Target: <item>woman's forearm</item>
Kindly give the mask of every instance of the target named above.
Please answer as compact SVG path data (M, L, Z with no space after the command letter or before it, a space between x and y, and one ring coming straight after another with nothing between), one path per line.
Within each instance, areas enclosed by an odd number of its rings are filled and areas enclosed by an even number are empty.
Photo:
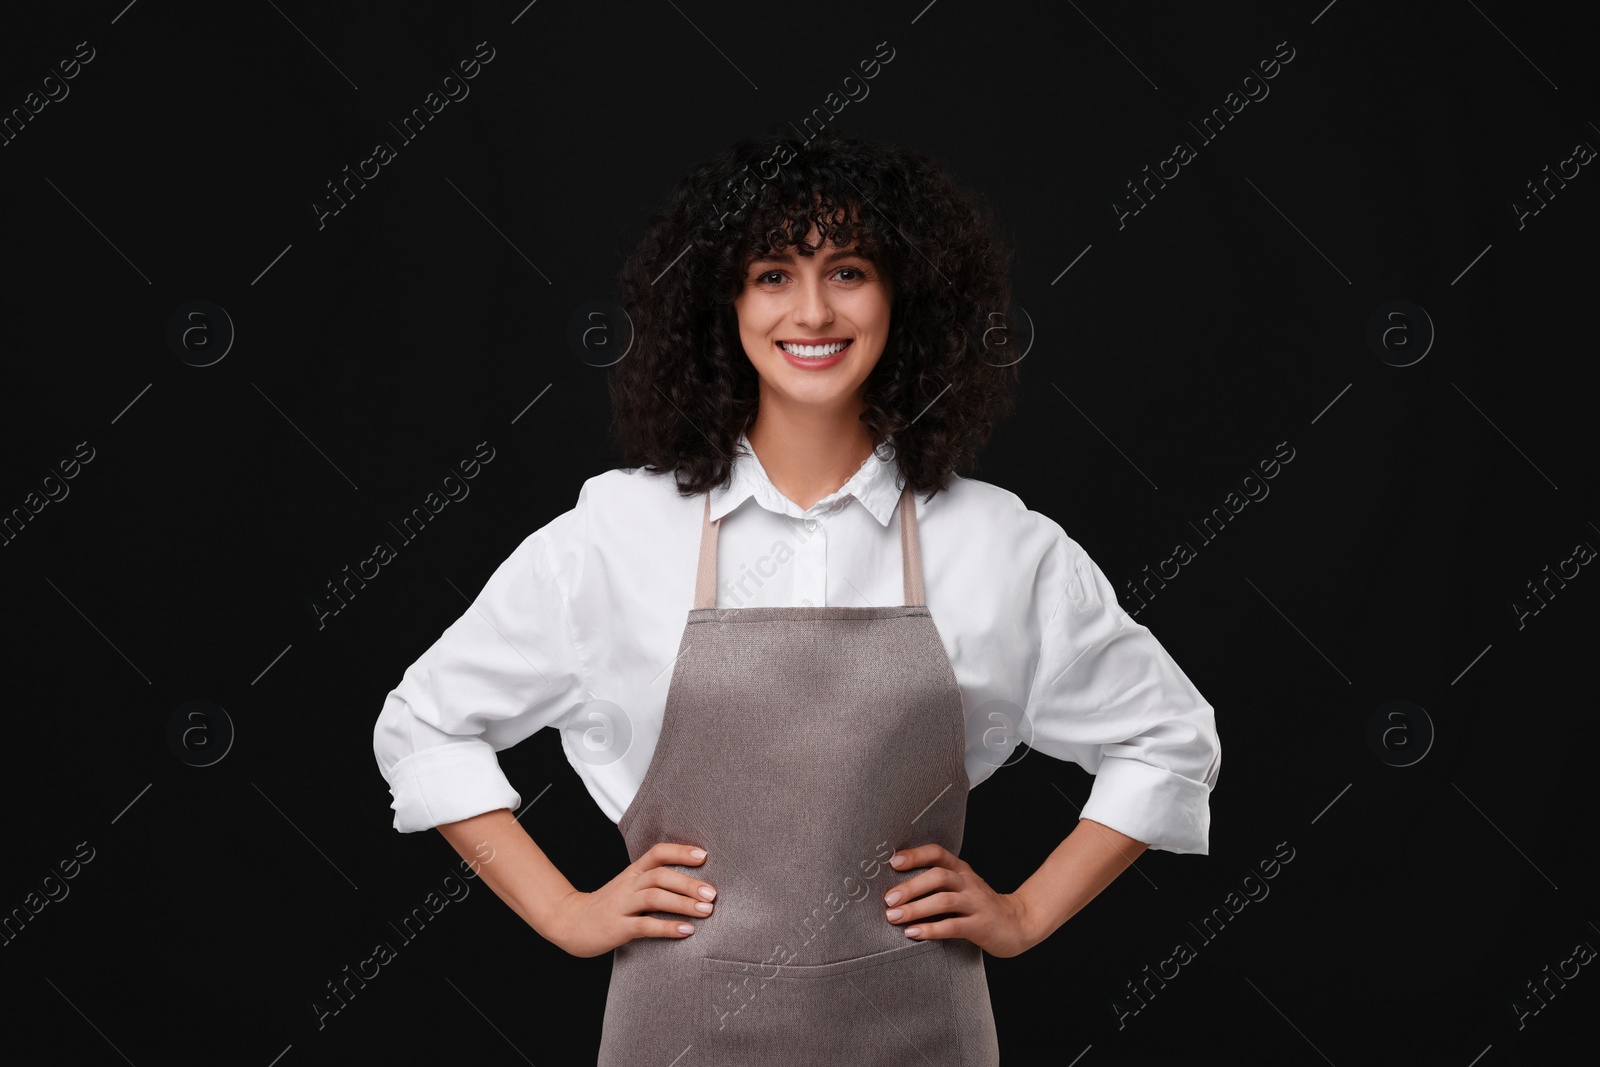
M506 808L437 827L490 888L543 938L572 955L588 958L604 954L637 937L682 938L695 932L685 918L704 918L712 913L716 888L676 868L698 866L707 858L706 850L682 843L657 842L605 884L593 892L578 891L551 862Z
M1043 941L1086 905L1130 865L1149 846L1092 820L1082 819L1045 861L1012 895L1024 901L1031 927L1030 936L1035 944Z
M576 891L571 883L554 865L508 809L500 809L436 827L461 856L476 869L478 876L510 907L543 937L551 941L553 909L558 900ZM481 848L488 845L487 859Z

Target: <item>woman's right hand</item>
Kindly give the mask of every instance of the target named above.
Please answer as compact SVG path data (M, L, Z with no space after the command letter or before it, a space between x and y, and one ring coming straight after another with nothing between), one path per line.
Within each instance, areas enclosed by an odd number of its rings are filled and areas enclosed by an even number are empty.
M704 882L666 867L670 864L696 867L706 859L706 851L687 845L659 842L598 890L588 893L575 890L559 900L552 910L553 922L547 938L569 954L585 958L599 956L637 937L662 937L682 939L693 934L693 925L684 920L656 918L645 913L662 912L702 919L711 913L715 889Z

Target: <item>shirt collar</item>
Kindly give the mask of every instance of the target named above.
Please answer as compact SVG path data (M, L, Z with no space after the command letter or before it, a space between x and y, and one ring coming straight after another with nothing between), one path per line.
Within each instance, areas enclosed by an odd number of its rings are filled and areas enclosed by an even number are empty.
M809 510L804 511L775 488L755 454L746 435L741 434L736 448L731 481L727 487L717 486L710 490L710 519L715 522L736 509L747 499L753 498L762 506L779 514L802 518L827 512L837 503L841 506L852 498L862 504L883 527L889 524L901 494L897 481L898 470L890 449L881 449L892 457L884 461L875 450L841 488L817 501Z

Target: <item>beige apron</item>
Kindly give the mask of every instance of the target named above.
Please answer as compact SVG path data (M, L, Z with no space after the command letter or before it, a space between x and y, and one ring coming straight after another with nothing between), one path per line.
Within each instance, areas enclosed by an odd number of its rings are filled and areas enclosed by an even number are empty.
M602 1067L930 1067L990 1067L998 1062L998 1046L980 949L965 939L913 941L884 917L883 895L922 867L898 873L886 863L895 850L933 842L960 854L968 793L962 702L956 679L923 596L914 496L908 486L899 500L906 604L892 607L764 607L719 610L715 605L717 532L707 496L696 588L667 697L661 733L641 788L618 824L632 860L660 841L694 844L710 854L700 867L673 867L718 888L713 914L703 918L651 913L695 925L687 938L637 938L615 949L599 1062Z

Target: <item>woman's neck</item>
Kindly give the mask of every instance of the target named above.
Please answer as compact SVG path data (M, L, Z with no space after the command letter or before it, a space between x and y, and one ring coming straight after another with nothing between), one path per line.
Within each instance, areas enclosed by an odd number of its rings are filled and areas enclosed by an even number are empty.
M746 435L773 486L802 510L807 510L817 501L841 488L858 470L876 446L865 424L859 420L858 413L836 416L795 413L776 406L762 406Z

